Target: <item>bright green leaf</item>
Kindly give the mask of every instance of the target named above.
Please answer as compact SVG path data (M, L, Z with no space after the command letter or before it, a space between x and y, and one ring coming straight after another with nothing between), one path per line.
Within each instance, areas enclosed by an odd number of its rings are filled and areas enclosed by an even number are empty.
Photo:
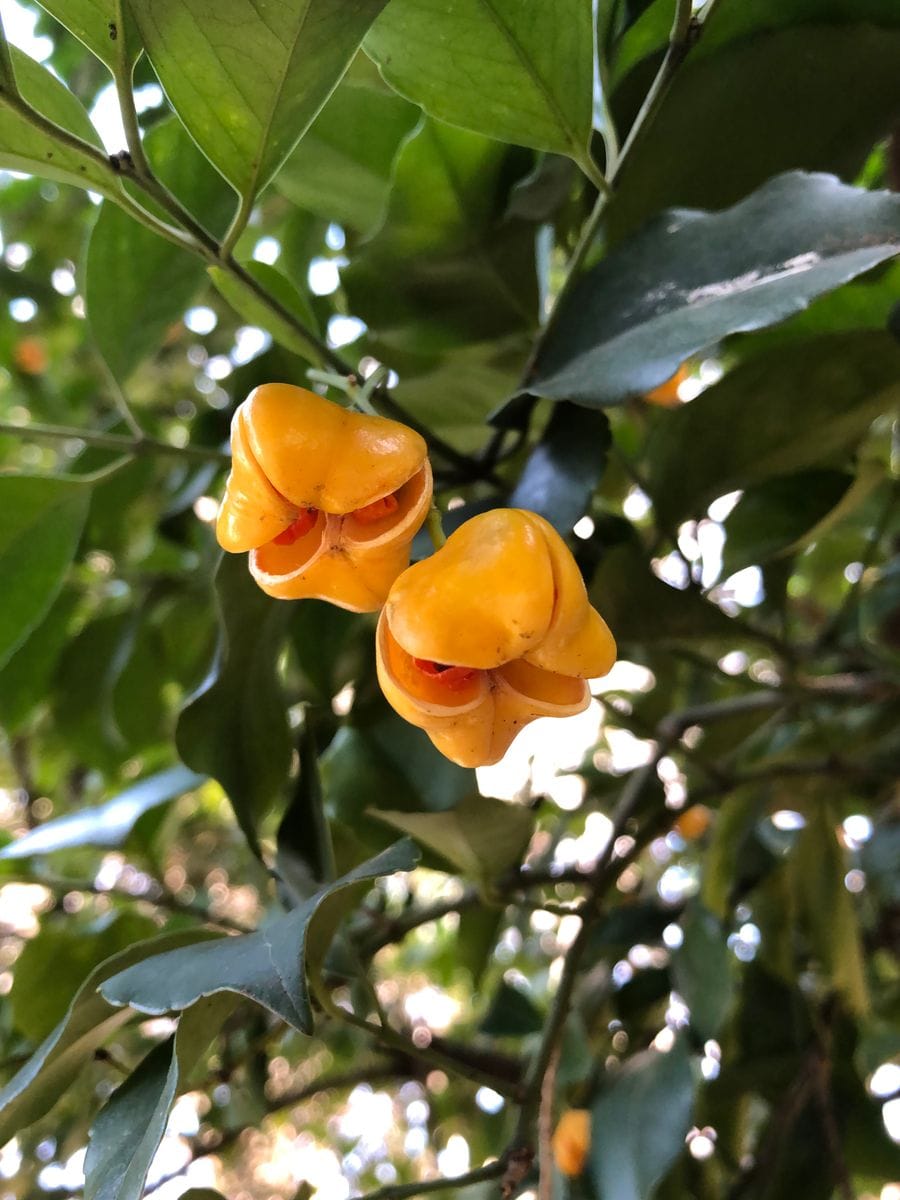
M156 351L170 326L180 320L204 279L204 260L158 236L110 203L103 203L88 244L85 271L85 295L88 320L97 345L116 378L123 382L143 359ZM217 230L233 204L227 188L196 150L177 122L172 119L155 128L146 138L146 152L153 165L170 188L207 228Z
M71 480L37 476L0 475L0 576L3 580L3 600L0 609L0 666L6 663L48 612L62 586L67 571L76 552L90 501L90 486Z
M276 176L275 185L280 192L300 207L363 233L375 227L383 215L389 194L392 165L401 142L411 131L420 115L416 108L395 95L349 84L346 80L334 93L305 136Z
M504 141L567 154L582 164L588 160L592 121L593 37L590 0L544 0L539 4L526 5L514 0L393 0L367 36L365 46L391 85L437 118Z
M284 312L274 311L262 301L251 285L224 268L210 267L208 272L217 289L241 317L250 324L264 328L285 348L315 364L321 361L317 350L311 348L309 340L298 330L297 324L317 337L316 320L308 301L280 271L273 266L251 260L243 263L243 268L262 289L276 300Z
M176 731L177 747L184 762L195 771L215 777L228 795L240 826L252 848L258 848L257 825L283 791L290 768L292 745L278 669L292 607L291 603L271 599L259 589L249 573L244 555L224 555L215 576L215 591L220 623L220 642L209 675L182 708Z
M844 456L860 439L876 416L892 406L900 392L900 347L887 333L862 332L824 337L776 349L740 365L689 404L668 413L656 425L647 450L649 492L667 521L674 524L689 515L698 514L717 496L784 474L824 464ZM723 442L718 432L727 427L730 436Z
M685 1040L681 1037L667 1053L651 1050L641 1052L628 1061L593 1105L590 1162L594 1180L604 1200L649 1200L655 1186L682 1151L690 1124L695 1087Z
M252 199L264 188L305 132L345 72L363 37L387 0L272 0L263 7L249 0L132 0L132 8L147 52L172 105L198 145L242 197Z
M773 180L723 214L676 211L665 214L637 236L619 246L581 279L569 296L537 360L529 388L540 395L592 405L610 405L648 391L670 378L685 359L733 332L764 328L805 307L812 300L900 252L900 197L886 192L870 193L844 185L831 176L794 173Z
M126 0L40 0L40 6L50 13L75 35L92 53L114 72L120 59L130 68L142 50Z
M0 852L0 859L17 859L50 853L63 849L86 845L110 847L121 845L139 818L152 808L167 802L201 785L205 778L179 765L143 779L104 804L80 809L46 822L4 847Z
M358 896L376 877L413 868L418 858L411 842L404 840L322 890L287 915L276 918L252 934L218 939L204 946L168 953L126 970L102 983L101 992L114 1005L129 1005L141 1012L156 1014L185 1010L202 997L225 991L241 994L270 1010L294 1028L309 1034L313 1021L306 978L307 966L313 971L322 960L338 924Z
M530 840L534 827L534 817L530 810L522 806L485 796L472 795L463 798L455 808L444 812L421 813L380 810L370 810L372 815L415 838L459 870L481 883L496 879L518 864Z
M131 1012L116 1009L101 996L97 989L102 981L149 956L159 954L176 947L193 946L212 935L195 928L166 934L129 947L95 968L80 987L61 1022L0 1092L0 1138L3 1142L47 1113L70 1085L75 1074L91 1059L95 1050L130 1019Z
M73 94L51 72L15 47L9 47L19 96L0 89L0 168L22 171L112 195L118 190L113 182L99 137L83 107ZM65 132L74 135L85 144L84 148L66 143L49 131L38 129L23 115L22 104L27 105Z

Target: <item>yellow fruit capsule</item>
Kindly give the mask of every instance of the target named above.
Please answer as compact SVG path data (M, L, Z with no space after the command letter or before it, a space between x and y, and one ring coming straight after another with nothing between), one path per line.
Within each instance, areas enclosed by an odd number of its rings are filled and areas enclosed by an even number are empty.
M432 496L432 478L425 442L417 433L398 422L347 410L308 390L286 384L268 384L257 388L237 410L232 421L232 467L217 522L217 541L229 552L250 551L250 570L260 587L270 595L283 599L321 598L353 611L376 611L382 604L392 583L408 564L411 541L427 515Z
M569 1176L576 1176L582 1173L589 1153L591 1137L591 1113L585 1109L569 1109L561 1115L552 1139L552 1145L555 1163L562 1173Z
M539 716L571 716L586 709L590 696L586 680L606 674L616 659L615 641L604 621L590 604L581 574L565 543L544 519L525 510L499 509L475 517L461 526L433 556L409 568L394 582L379 621L376 643L377 674L386 698L401 716L426 732L443 755L465 767L488 765L501 759L521 728Z
M690 807L680 814L674 824L675 831L686 840L696 840L702 837L708 829L711 819L710 810L704 805L698 804Z
M644 395L644 400L648 403L662 407L676 407L680 404L679 389L680 385L690 376L691 371L683 364L678 369L674 375L657 387Z

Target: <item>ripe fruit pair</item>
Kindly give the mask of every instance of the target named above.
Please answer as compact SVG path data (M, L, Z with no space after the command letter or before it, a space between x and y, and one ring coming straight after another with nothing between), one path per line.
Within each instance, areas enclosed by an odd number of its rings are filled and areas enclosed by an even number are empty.
M396 422L345 410L315 394L290 385L274 384L257 388L235 413L232 429L233 466L217 523L219 543L232 552L250 551L250 571L264 591L279 598L321 598L356 612L382 610L377 633L377 675L388 702L407 720L426 731L440 751L460 765L479 766L499 761L520 729L540 715L566 716L582 711L590 701L586 680L607 673L616 657L612 635L588 599L580 573L565 543L544 519L522 510L497 509L469 520L429 558L407 568L412 541L431 505L432 483L425 443L415 432Z

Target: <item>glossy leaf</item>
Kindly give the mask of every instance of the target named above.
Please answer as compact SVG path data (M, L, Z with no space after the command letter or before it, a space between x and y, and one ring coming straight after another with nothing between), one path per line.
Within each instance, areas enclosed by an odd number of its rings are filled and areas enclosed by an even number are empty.
M542 396L607 406L648 391L670 378L685 359L731 333L769 326L806 306L811 300L900 253L900 197L847 187L831 176L794 173L770 181L741 203L723 213L669 212L606 257L580 280L568 299L539 356L528 387Z
M683 942L673 957L672 972L675 987L684 1000L690 1012L691 1027L702 1041L716 1037L730 1012L735 997L734 961L726 943L726 932L716 917L698 903L692 903L681 920Z
M827 171L849 180L855 177L874 144L888 133L900 107L900 78L895 68L900 48L900 30L858 22L851 25L814 24L735 41L704 57L702 48L680 68L665 99L616 180L616 196L607 211L607 233L615 244L664 209L675 206L716 209L737 203L778 173L791 170ZM844 102L850 94L857 98L851 107ZM639 87L638 103L645 89L646 81Z
M69 89L44 67L15 47L10 47L10 55L18 91L23 101L56 126L80 139L85 145L84 149L60 140L49 131L38 129L23 116L18 101L0 91L0 168L27 172L80 187L94 189L105 195L115 195L118 190L113 181L99 137L82 105Z
M77 548L90 501L90 487L83 483L41 476L5 475L0 478L0 576L3 580L3 602L0 608L0 667L8 660L47 614L60 590Z
M413 868L418 857L410 841L402 841L325 888L290 913L274 919L253 934L218 939L204 946L168 953L124 971L100 984L103 996L116 1005L129 1005L139 1011L156 1015L187 1009L202 997L225 991L241 994L270 1010L292 1027L310 1034L313 1023L305 970L321 963L339 922L362 892L379 876Z
M285 313L273 311L246 282L220 267L209 267L209 275L217 289L240 316L250 324L264 328L285 348L317 365L320 360L318 354L310 348L309 342L297 329L297 324L317 336L316 320L307 298L300 293L285 275L273 266L251 260L241 265L268 295L274 297Z
M685 1040L679 1037L668 1054L649 1049L631 1058L593 1104L590 1161L593 1178L604 1200L648 1200L656 1185L681 1152L690 1124L695 1087Z
M40 825L0 850L0 859L19 859L80 846L95 846L114 847L122 844L140 817L149 810L200 786L205 778L179 765L143 779L104 804L69 813Z
M130 1012L117 1009L103 998L97 990L102 981L149 956L157 955L177 947L192 946L211 936L206 931L194 929L169 933L131 946L96 967L84 981L72 1001L64 1018L0 1092L0 1137L5 1141L47 1113L61 1097L75 1075L92 1057L95 1050L131 1018Z
M649 492L669 523L700 512L714 497L782 475L839 459L855 445L877 415L894 402L900 376L900 346L887 334L862 332L820 338L777 349L746 362L687 405L669 413L656 426L647 451ZM716 431L726 426L731 434L723 445ZM683 469L689 459L691 471Z
M468 876L480 882L496 879L518 864L530 840L534 827L534 815L525 807L484 796L469 796L462 799L454 809L438 813L422 813L375 810L371 813L400 831L410 835Z
M184 1089L192 1071L216 1036L236 1002L232 995L202 998L179 1019L177 1033L150 1051L137 1068L112 1095L92 1125L85 1162L85 1200L140 1200L151 1164L164 1136L170 1110L178 1093Z
M403 139L410 133L420 116L418 109L397 96L370 88L350 85L345 81L333 94L307 133L276 176L276 189L300 207L361 232L368 232L379 223L388 200L393 161Z
M176 732L177 747L184 762L194 770L215 777L227 793L241 828L252 848L258 846L256 826L284 789L289 771L292 746L277 666L291 614L291 604L270 599L259 590L249 574L244 556L224 555L215 576L215 591L220 623L220 642L208 676L181 710Z
M98 58L114 72L120 57L130 67L139 55L141 49L127 0L40 0L41 7L50 13L68 29Z
M587 511L592 493L602 477L611 440L608 421L602 413L591 412L571 404L559 404L554 410L540 440L531 453L508 500L509 507L528 509L543 516L564 536L568 536L573 526Z
M545 0L540 5L524 6L513 0L392 0L366 39L365 48L376 60L389 84L437 118L501 140L566 154L581 162L587 161L592 119L593 38L590 0Z
M370 25L387 0L302 0L300 4L277 0L262 8L249 0L132 0L132 7L146 50L172 105L198 145L242 197L253 199L266 185L305 132L344 73Z
M85 266L85 296L88 319L96 344L116 378L124 382L143 359L157 350L170 326L180 321L204 278L204 260L156 235L108 202L101 207L88 244ZM214 232L220 228L234 201L225 185L197 151L175 120L157 126L146 138L146 152L154 168L173 191Z

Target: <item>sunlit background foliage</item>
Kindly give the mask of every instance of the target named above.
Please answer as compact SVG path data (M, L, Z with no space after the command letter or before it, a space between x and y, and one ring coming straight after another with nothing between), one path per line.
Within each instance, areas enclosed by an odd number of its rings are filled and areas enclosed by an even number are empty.
M664 62L675 0L599 0L599 68L520 16L522 40L550 64L540 88L490 43L484 3L346 3L338 20L348 72L316 45L283 131L256 158L204 126L203 88L223 122L229 107L201 35L162 36L177 9L223 19L256 5L142 0L135 10L168 94L213 167L176 117L130 21L125 50L149 164L216 245L244 200L221 264L165 240L101 195L144 196L128 162L97 170L89 191L13 169L0 171L0 824L6 846L0 857L0 1198L82 1195L89 1130L96 1156L85 1194L110 1200L148 1193L162 1200L211 1186L234 1198L333 1199L501 1163L468 1197L496 1196L509 1148L529 1149L511 1193L599 1200L897 1200L900 1195L900 815L900 520L896 404L900 387L900 198L900 27L898 0L710 0ZM506 501L541 512L569 537L596 604L618 637L621 659L583 716L530 727L500 765L474 773L450 765L386 707L373 676L373 621L313 602L277 603L256 592L239 557L221 563L211 528L224 482L230 414L254 386L276 379L305 384L310 367L391 370L389 410L427 431L445 526ZM154 989L167 983L146 940L193 946L214 933L240 936L293 912L298 1012L316 1016L309 1036L280 1001L219 992L181 1018L182 1069L164 1096L175 1017L153 1010ZM0 3L8 40L72 91L113 156L129 145L100 30L118 2ZM404 841L373 886L342 893L340 937L309 952L314 1000L304 999L298 901L324 881L320 814L326 815L340 875L411 834L423 852L417 870ZM567 1181L548 1162L549 1128L568 1106L594 1109L594 1141L585 1175ZM135 946L137 1014L97 1001L95 967ZM241 19L249 106L270 62L264 31ZM74 998L66 1058L23 1083ZM590 3L545 0L549 30L590 25ZM553 307L584 229L588 282ZM24 169L6 102L0 95L0 164ZM43 76L29 99L88 137ZM223 961L214 986L248 991L245 967ZM92 14L96 57L50 13L74 24ZM612 198L591 218L604 172L616 176ZM554 1004L572 943L572 994ZM657 215L667 208L725 209L726 216ZM161 1144L140 1147L154 1113ZM665 89L641 109L662 64Z

